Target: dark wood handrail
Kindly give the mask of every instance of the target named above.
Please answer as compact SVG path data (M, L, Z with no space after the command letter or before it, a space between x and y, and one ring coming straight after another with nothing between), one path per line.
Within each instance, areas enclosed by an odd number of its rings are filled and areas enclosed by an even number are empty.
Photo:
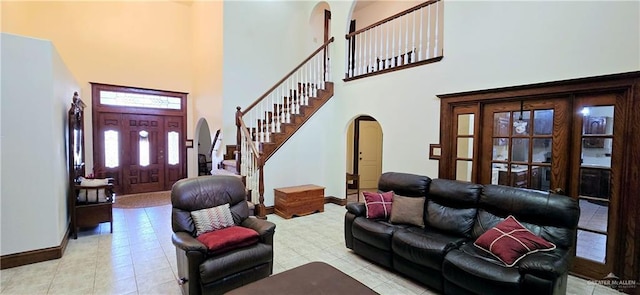
M213 157L213 151L215 147L217 141L220 133L221 131L219 128L216 132L216 133L212 142L211 149L210 147L209 155Z
M345 35L345 38L348 39L352 36L356 35L360 33L387 22L400 17L409 13L440 1L442 0L431 0L426 2L425 2L403 11L386 18L373 24L361 29Z
M286 75L272 87L268 90L261 96L243 111L242 110L242 115L246 114L272 92L281 84L292 75L308 61L312 58L318 53L327 47L330 43L334 41L334 37L332 37L317 49L291 71Z

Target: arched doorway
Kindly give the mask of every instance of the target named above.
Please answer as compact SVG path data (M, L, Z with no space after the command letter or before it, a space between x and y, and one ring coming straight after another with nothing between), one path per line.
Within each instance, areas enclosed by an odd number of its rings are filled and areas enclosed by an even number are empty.
M383 134L382 129L377 120L370 116L362 115L354 119L350 124L347 130L346 175L347 173L347 202L359 200L358 195L360 191L376 191L378 179L382 173L382 146Z
M330 33L331 11L328 3L323 1L318 3L313 9L309 21L309 27L311 39L310 50L314 50L316 49L331 38Z
M195 137L197 141L195 144L197 148L197 152L198 176L203 175L207 175L211 174L212 162L212 156L210 152L212 143L211 134L209 126L205 118L200 118L196 126Z

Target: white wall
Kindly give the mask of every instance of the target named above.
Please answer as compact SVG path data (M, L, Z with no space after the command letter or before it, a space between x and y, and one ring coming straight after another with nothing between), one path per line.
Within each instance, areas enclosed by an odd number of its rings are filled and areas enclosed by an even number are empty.
M412 1L359 1L357 2L350 20L352 19L356 19L356 30L364 28L379 21L424 2L421 0L414 0Z
M2 183L0 200L1 204L2 255L59 246L66 231L68 222L66 204L68 186L66 140L66 112L74 91L78 91L80 87L62 61L51 42L2 33L2 51L1 133Z
M309 17L313 3L302 1L226 1L224 5L223 84L223 109L224 134L223 145L235 144L236 135L235 118L236 106L246 108L302 61L307 56L313 51L306 50L310 37L306 35L309 25Z
M346 134L350 120L363 114L376 118L384 131L383 154L383 171L400 171L437 177L437 161L428 160L428 145L439 142L440 100L435 96L439 94L552 81L640 70L640 55L639 2L573 2L445 1L444 58L441 62L343 83L345 38L353 2L329 1L332 18L331 35L336 37L331 52L335 86L335 96L266 163L265 205L273 205L273 187L310 183L326 186L325 194L344 198ZM234 128L232 115L236 105L246 106L271 86L275 81L296 64L293 54L282 54L293 49L284 46L291 38L283 35L289 28L298 26L298 17L284 17L272 11L281 10L289 15L309 15L314 3L305 6L299 3L273 1L269 2L225 2L224 109L225 132ZM266 34L257 37L258 30Z

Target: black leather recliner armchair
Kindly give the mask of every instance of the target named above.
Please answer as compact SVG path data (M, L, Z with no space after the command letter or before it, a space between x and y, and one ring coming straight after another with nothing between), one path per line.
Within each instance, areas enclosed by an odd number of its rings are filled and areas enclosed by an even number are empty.
M273 270L273 238L276 225L268 221L249 216L249 209L247 205L245 187L239 178L232 176L215 175L184 179L175 183L171 191L172 211L172 226L173 232L172 241L176 248L178 274L181 281L183 294L221 294L238 287L269 276ZM229 202L231 212L236 225L254 229L260 236L259 243L219 254L209 253L207 247L196 239L196 230L190 212L222 205Z

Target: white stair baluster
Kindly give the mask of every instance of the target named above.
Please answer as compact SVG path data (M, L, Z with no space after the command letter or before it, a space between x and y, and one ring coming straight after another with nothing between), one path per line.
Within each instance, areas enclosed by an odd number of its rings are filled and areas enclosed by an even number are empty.
M415 53L416 44L415 43L416 29L417 31L416 24L416 15L419 10L412 12L413 19L412 38L412 42L411 49L412 47L411 56L411 62L415 62L416 61L415 58L416 58Z
M432 20L431 15L431 5L429 5L428 8L427 27L427 46L426 44L427 50L426 48L427 52L425 59L427 59L431 58L431 50L432 46L431 39L431 24Z
M409 60L409 16L408 14L404 16L403 16L405 20L405 40L404 44L405 46L404 59L403 64L408 64Z
M421 8L420 11L420 27L419 32L420 30L419 37L418 61L422 61L423 43L423 29L424 25L423 24L423 20L424 8Z

